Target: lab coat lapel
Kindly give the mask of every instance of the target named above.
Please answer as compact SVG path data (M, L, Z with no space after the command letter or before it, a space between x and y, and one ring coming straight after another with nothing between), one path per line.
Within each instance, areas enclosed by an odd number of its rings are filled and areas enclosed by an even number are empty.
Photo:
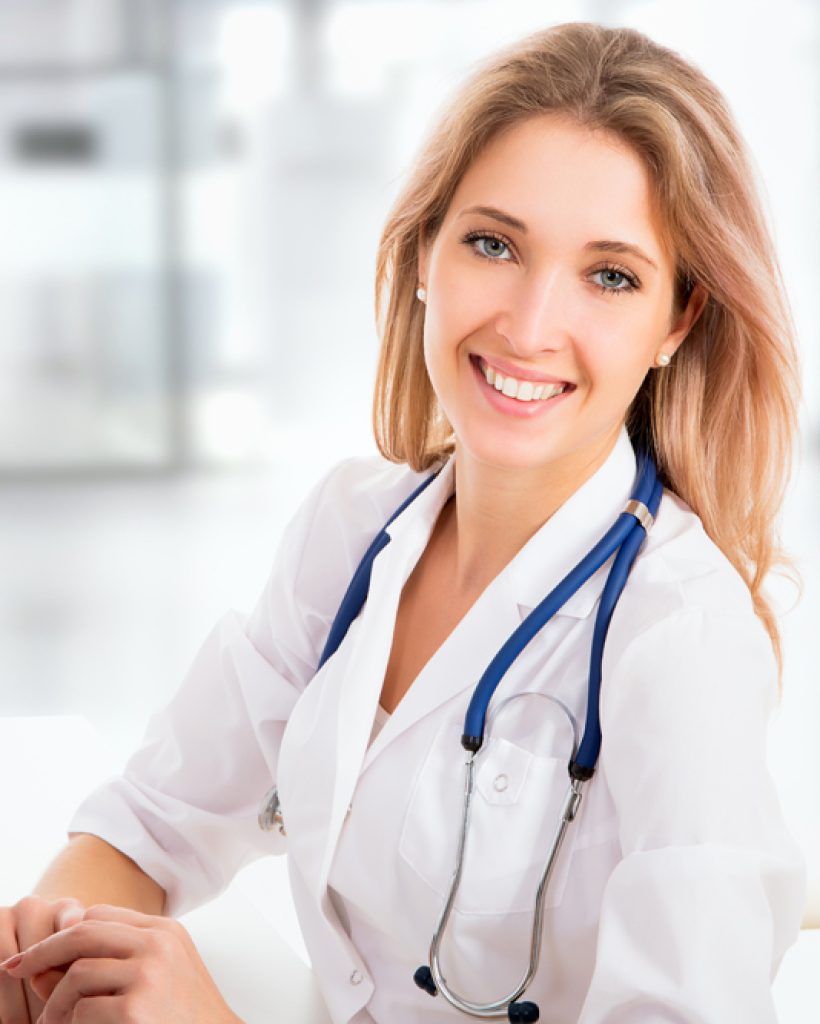
M394 740L420 719L460 693L465 692L465 710L468 697L499 648L522 621L517 607L502 575L492 581L423 668L364 756L363 771Z
M610 529L624 510L637 482L637 459L625 425L606 460L530 539L509 565L510 589L524 617L539 604L546 594L576 566ZM558 614L585 619L595 608L612 565L611 559L606 562L565 603Z
M359 776L391 742L422 718L459 693L465 692L465 702L497 650L543 597L580 561L616 520L630 496L635 480L636 458L625 427L607 460L551 517L491 583L422 670L369 749L369 741L390 652L396 615L403 586L425 547L439 512L453 490L454 466L452 457L429 487L388 528L392 541L374 560L369 595L343 646L349 645L345 667L337 691L337 719L335 784L320 886L326 883L336 845ZM611 564L609 560L555 614L585 619L595 608Z
M361 770L365 770L390 743L422 717L465 690L464 711L470 694L497 651L532 610L562 580L613 525L633 491L636 473L636 457L625 426L605 463L547 521L487 588L423 669L365 754ZM595 609L612 564L611 558L568 600L555 615L579 619L587 618ZM379 677L380 689L389 652L389 642ZM390 605L394 623L396 608ZM373 723L369 718L368 733Z
M452 492L453 467L451 459L434 480L388 528L392 539L373 562L368 598L337 653L346 659L336 690L336 767L333 797L320 885L326 881L340 831L360 772L371 733L392 643L395 620L403 586L424 549L441 508Z

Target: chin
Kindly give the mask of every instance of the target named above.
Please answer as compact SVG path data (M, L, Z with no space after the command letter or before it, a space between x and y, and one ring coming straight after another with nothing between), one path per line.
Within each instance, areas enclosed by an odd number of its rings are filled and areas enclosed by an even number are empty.
M509 439L499 439L472 444L459 441L458 445L469 458L486 465L501 469L520 470L533 470L560 457L559 445L543 441L540 445L533 439L526 440L522 438L516 443L511 443Z

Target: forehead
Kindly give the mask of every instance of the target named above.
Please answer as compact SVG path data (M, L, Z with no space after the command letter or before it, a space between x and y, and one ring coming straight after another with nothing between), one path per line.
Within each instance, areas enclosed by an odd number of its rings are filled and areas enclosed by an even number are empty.
M663 255L663 235L653 183L644 161L629 145L610 132L585 128L561 116L548 114L517 124L493 139L463 175L448 209L447 221L455 220L462 209L475 204L496 206L526 222L528 234L548 244L583 244L591 238L627 239L661 259Z

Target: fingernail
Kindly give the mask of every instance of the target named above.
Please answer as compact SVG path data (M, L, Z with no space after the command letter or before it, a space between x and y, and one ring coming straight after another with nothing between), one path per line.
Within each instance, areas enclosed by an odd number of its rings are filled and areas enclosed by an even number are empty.
M14 969L23 960L22 954L18 954L13 956L2 963L0 963L0 969L7 970Z

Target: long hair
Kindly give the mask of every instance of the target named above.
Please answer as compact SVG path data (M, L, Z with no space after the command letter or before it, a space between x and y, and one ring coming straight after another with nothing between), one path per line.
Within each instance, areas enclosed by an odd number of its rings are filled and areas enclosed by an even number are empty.
M751 158L722 93L699 69L634 29L575 22L536 32L479 64L441 112L385 222L378 248L375 287L376 322L381 341L372 412L375 441L384 457L422 471L445 458L454 448L453 434L429 381L423 354L423 304L415 299L420 228L426 242L435 237L462 176L495 135L538 114L559 113L592 130L606 129L630 145L646 164L657 197L664 243L677 259L672 316L684 309L694 281L708 290L708 302L668 367L647 375L626 414L629 437L653 454L661 481L698 515L708 535L727 557L750 589L755 611L769 633L778 664L778 694L782 689L783 659L777 618L764 593L765 576L778 564L795 583L803 579L780 544L777 521L792 471L793 445L799 429L800 371L795 328L775 250L759 196Z

